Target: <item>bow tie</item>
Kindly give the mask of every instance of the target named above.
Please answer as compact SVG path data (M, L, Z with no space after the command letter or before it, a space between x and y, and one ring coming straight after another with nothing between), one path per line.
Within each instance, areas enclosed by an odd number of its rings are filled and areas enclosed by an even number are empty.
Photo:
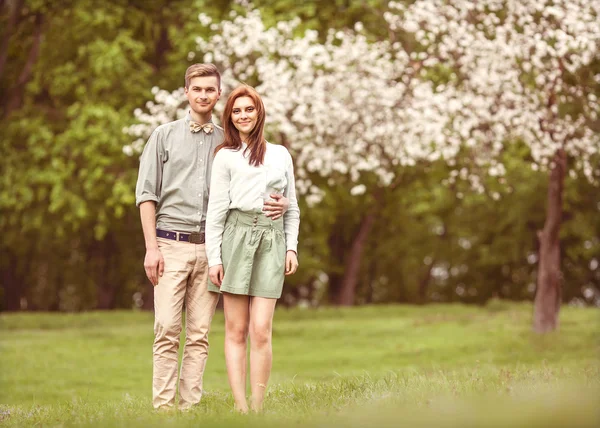
M213 131L213 124L211 123L199 124L198 122L190 121L190 131L193 133L200 132L198 131L202 130L207 134L211 134Z

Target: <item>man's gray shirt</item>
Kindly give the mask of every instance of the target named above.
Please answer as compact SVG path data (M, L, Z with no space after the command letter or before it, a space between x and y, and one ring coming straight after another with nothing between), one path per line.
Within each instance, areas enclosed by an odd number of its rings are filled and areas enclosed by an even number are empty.
M207 134L202 130L196 133L191 133L189 124L192 119L189 112L186 117L157 127L150 137L140 158L140 165L136 191L136 205L149 201L156 201L156 227L164 230L188 232L203 231L206 218L211 172L215 148L223 142L224 134L222 128L215 126L212 134Z

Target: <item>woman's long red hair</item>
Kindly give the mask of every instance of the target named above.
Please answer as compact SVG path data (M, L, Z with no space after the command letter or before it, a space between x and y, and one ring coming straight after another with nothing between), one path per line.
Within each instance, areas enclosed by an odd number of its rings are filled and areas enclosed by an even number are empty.
M224 131L224 142L215 149L215 155L221 148L228 148L239 151L242 147L242 143L239 132L233 123L231 118L234 104L236 100L241 97L248 97L253 100L257 113L257 121L255 126L250 133L245 143L247 144L244 155L248 152L250 152L249 163L254 166L258 166L263 163L266 150L266 141L264 137L265 109L262 100L254 88L247 85L241 85L232 91L228 98L223 112L221 121Z

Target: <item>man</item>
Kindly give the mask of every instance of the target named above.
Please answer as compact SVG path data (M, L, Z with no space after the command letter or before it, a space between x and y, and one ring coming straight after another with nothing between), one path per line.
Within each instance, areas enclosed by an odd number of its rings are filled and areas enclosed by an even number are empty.
M154 298L155 314L153 356L153 405L156 409L173 408L175 401L177 378L179 338L182 326L182 309L186 307L186 338L179 380L179 408L185 410L200 402L202 394L202 378L208 354L208 334L219 296L207 290L208 266L204 243L204 228L208 203L211 169L215 149L224 139L223 129L212 122L212 111L221 94L220 74L213 64L194 64L187 69L185 76L185 91L190 109L185 118L159 126L151 135L140 158L139 174L136 189L136 204L139 208L146 248L144 267L148 278L154 286ZM276 218L281 216L289 204L288 200L273 194L274 202L265 202L266 215Z

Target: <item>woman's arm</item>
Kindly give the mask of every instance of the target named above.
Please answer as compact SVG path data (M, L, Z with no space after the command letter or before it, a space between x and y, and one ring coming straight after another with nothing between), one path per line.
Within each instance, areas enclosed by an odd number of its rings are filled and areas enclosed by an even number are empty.
M212 168L205 231L206 248L209 267L222 264L221 253L222 236L224 230L224 226L230 204L230 188L231 176L229 167L227 163L227 154L223 148L215 156Z
M283 216L284 222L284 229L286 240L286 250L297 252L299 227L300 219L300 212L296 195L294 171L293 162L291 156L288 151L284 147L286 158L286 168L287 186L284 192L285 196L289 199L289 207Z

